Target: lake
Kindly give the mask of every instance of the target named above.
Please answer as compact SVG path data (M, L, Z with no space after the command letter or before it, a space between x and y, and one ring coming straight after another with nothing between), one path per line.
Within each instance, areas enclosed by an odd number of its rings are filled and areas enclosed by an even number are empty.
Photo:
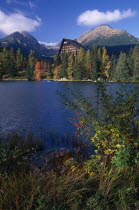
M31 131L37 136L44 135L47 143L47 148L51 148L56 147L59 143L59 138L67 134L68 136L72 137L72 134L76 131L76 127L73 124L70 119L75 116L74 111L66 108L57 92L57 91L64 95L66 93L67 98L71 96L70 94L65 91L68 88L74 90L75 92L80 91L82 95L92 100L92 103L94 103L96 94L95 90L96 88L95 83L91 82L73 82L43 81L1 81L0 84L0 133L5 136L13 131L21 131L25 130L26 132ZM109 83L108 91L112 89L115 90L119 85L119 83ZM47 134L52 133L55 137L56 135L58 140L56 146L56 142L52 142L53 137ZM65 146L65 139L64 137L63 145Z
M38 81L39 82L33 81L32 82L26 81L2 81L0 84L0 130L2 134L6 134L12 131L16 130L21 131L23 130L32 131L36 134L41 133L46 133L51 130L52 130L59 135L68 134L72 134L75 130L75 128L69 119L75 115L73 111L66 108L62 102L60 97L57 93L57 91L64 93L66 88L71 88L75 90L79 89L84 96L90 97L94 98L95 90L95 85L91 82L72 82Z

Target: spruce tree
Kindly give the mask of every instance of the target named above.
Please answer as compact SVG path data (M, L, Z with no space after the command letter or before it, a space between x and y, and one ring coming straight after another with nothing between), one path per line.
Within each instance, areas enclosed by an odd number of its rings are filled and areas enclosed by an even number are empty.
M77 79L81 80L84 76L85 78L85 67L84 58L85 54L83 48L80 48L78 52L76 61L77 63L76 67L77 67L76 71L76 75Z
M35 57L34 56L34 52L35 51L31 50L28 58L28 64L27 75L27 79L30 80L34 80L34 69L36 61Z
M23 69L23 54L22 56L21 52L19 47L16 53L16 65L17 71L22 71Z
M68 59L68 66L67 71L68 79L72 80L73 78L74 62L74 55L72 54L71 53Z
M3 68L2 57L2 53L0 53L0 81L3 77Z
M101 69L102 63L102 55L101 48L98 48L97 53L97 77L99 78L100 77L101 79L102 75Z
M8 69L10 77L12 77L16 76L17 73L16 68L15 55L12 47L9 52L9 64Z
M4 74L8 74L10 72L8 71L9 65L9 54L7 49L5 48L3 48L2 56L3 70Z
M92 71L92 65L91 52L89 49L85 54L85 76L89 79L91 79L91 75L90 74Z
M118 62L116 66L115 72L113 80L115 81L119 81L124 82L129 81L129 68L128 66L126 53L122 53L121 51Z
M66 54L64 54L62 58L62 65L60 73L60 78L67 78L68 77L67 73L68 63L68 55Z
M92 59L92 71L90 73L90 78L94 81L96 81L98 79L97 66L97 48L95 45L92 49L91 53Z
M139 46L136 46L133 51L133 61L134 65L133 63L134 67L133 70L134 80L135 80L139 81Z
M115 70L116 66L116 62L115 55L112 55L110 62L109 75L109 80L112 80Z
M62 63L61 58L59 54L57 54L54 59L54 66L56 67L60 65L61 65L61 61Z

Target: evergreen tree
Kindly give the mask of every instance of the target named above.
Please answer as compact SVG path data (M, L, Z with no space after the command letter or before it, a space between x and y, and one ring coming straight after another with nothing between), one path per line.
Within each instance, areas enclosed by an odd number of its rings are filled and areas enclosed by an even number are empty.
M85 70L85 76L90 79L91 77L90 73L92 72L92 63L91 52L89 49L85 54L85 68L86 72Z
M43 68L45 72L46 71L48 70L48 65L50 64L47 64L46 60L43 64Z
M133 67L134 65L133 71L134 79L138 81L139 79L139 46L136 46L133 51Z
M59 54L57 54L54 59L54 64L56 68L58 66L61 65L62 61L61 62L61 58Z
M9 60L9 54L7 49L5 48L3 48L2 57L2 62L3 70L4 74L8 74Z
M62 64L60 74L60 78L67 78L68 77L67 73L68 63L68 55L66 54L64 54L62 58Z
M20 48L19 48L16 53L16 65L17 71L22 71L23 69L23 55L21 53Z
M101 67L102 65L102 55L101 48L98 48L97 53L97 77L102 77Z
M12 47L9 52L9 64L8 69L10 77L12 77L16 76L17 71L16 70L15 56L13 49Z
M2 53L0 53L0 81L3 77L3 70L2 57Z
M80 68L76 59L73 70L73 79L78 80L80 80L82 78L82 74L80 70Z
M134 61L132 57L133 56L127 56L127 63L129 70L129 77L132 78L134 74Z
M76 78L80 80L84 77L85 77L85 67L84 58L85 54L83 49L81 48L80 48L77 55L76 64L77 62L76 69L77 67L76 72Z
M98 79L97 64L97 48L95 45L92 49L91 53L92 57L92 71L90 73L90 78L94 81L96 81Z
M71 53L68 59L68 66L67 71L68 79L72 80L73 78L74 62L74 55L72 54Z
M129 69L127 61L127 57L126 54L121 52L119 58L118 63L117 63L115 72L113 80L118 81L125 82L129 80Z
M116 60L114 55L112 55L110 62L109 75L109 79L112 80L115 70L116 66Z
M35 51L31 50L28 58L28 64L27 75L27 79L30 80L34 80L34 69L36 61L35 57L34 56L34 52Z

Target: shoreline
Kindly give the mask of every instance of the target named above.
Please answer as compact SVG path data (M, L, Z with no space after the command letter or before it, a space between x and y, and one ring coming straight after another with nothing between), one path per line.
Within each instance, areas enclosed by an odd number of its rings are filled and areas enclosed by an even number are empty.
M47 81L62 82L93 82L94 83L99 82L114 83L116 82L121 83L139 83L138 81L128 81L124 82L116 81L100 81L86 80L60 80L48 79L45 79L41 80L31 80L35 82L42 81ZM10 78L8 79L0 79L0 82L7 81L29 81L29 80L25 78L23 79L14 79Z

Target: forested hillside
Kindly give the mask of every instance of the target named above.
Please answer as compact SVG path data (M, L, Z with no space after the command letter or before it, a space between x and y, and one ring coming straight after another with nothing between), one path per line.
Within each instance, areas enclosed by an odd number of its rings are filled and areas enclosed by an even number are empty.
M81 48L76 57L72 54L66 54L61 57L57 54L54 60L39 59L34 57L34 52L31 50L28 58L22 55L19 48L15 53L13 49L7 50L5 47L0 53L0 79L7 79L11 78L16 79L26 79L30 80L41 79L67 80L90 80L95 81L99 80L106 81L114 81L112 82L121 81L121 82L138 81L139 79L139 47L137 46L130 49L130 52L126 54L121 52L119 56L114 56L116 55L109 56L105 47L100 48L94 47L91 50L85 51Z
M112 56L108 56L107 51L105 47L101 48L93 47L92 50L84 51L81 47L78 54L75 58L72 54L68 55L63 55L62 59L58 55L55 57L55 61L54 78L55 80L63 78L63 77L72 80L85 80L89 79L95 81L99 79L100 80L113 81L138 81L139 77L139 48L137 45L135 48L131 48L129 53L128 54L124 53L121 52L119 56L117 57L113 55Z

